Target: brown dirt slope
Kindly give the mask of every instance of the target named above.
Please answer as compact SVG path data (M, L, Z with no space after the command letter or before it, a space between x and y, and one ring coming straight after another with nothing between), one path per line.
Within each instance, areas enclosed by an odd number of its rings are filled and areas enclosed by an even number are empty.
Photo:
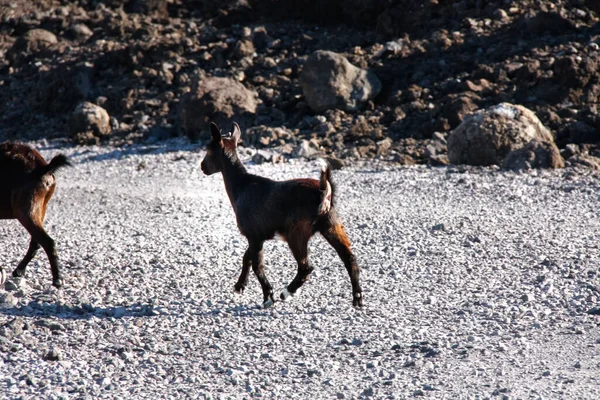
M531 0L495 1L328 0L323 2L267 0L132 0L126 1L0 0L0 139L25 139L67 137L69 113L84 99L103 106L113 118L114 132L110 139L116 144L148 138L164 138L181 134L177 126L178 102L201 76L233 77L258 94L260 102L249 140L262 148L307 140L339 156L386 157L399 161L442 162L445 151L444 138L469 112L503 102L520 104L533 110L554 135L560 148L573 143L595 155L600 133L600 117L598 113L600 46L600 1L571 0L535 1ZM321 116L313 114L304 100L298 77L309 54L320 49L343 53L353 65L373 70L384 86L378 97L358 112L327 111ZM16 40L32 29L44 29L57 36L57 43L35 37L28 42Z

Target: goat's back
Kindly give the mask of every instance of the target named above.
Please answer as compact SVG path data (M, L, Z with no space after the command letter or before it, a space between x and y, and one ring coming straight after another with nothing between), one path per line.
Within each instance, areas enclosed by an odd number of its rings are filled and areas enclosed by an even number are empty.
M290 229L301 221L313 223L318 217L318 212L322 197L322 193L319 188L319 180L306 178L283 181L275 181L255 175L249 175L243 191L235 202L234 206L239 230L247 237L252 237L264 240L271 238L277 233L284 235Z
M17 143L5 142L0 145L0 187L8 189L22 184L31 174L35 170L48 165L42 156L34 149L27 145Z

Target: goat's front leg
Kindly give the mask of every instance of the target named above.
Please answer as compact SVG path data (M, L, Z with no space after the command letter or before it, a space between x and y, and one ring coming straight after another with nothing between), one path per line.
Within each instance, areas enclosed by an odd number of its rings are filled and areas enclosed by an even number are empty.
M252 254L249 247L244 254L243 259L243 263L242 270L237 282L234 287L234 291L237 293L242 294L246 286L250 267L251 267L252 263Z
M262 288L264 301L263 306L266 308L274 304L273 291L271 284L268 281L266 277L264 272L263 257L263 242L258 242L250 245L250 249L252 256L252 268Z
M36 254L41 246L32 237L29 247L25 256L12 273L13 277L23 277L26 271L26 267Z

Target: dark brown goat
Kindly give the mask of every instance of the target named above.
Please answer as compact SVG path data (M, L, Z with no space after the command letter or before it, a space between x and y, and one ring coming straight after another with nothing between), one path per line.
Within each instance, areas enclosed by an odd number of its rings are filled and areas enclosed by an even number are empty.
M282 300L295 293L306 280L313 269L308 262L308 241L316 232L320 232L336 251L344 263L350 276L353 294L353 305L360 308L363 304L362 291L359 282L359 268L340 219L334 207L335 197L335 189L331 180L331 170L329 165L322 171L320 180L306 178L283 181L275 181L248 173L237 156L236 148L241 135L240 127L234 123L231 135L223 137L217 125L211 122L212 139L208 146L206 155L201 164L202 170L207 176L221 171L226 189L235 213L239 230L248 240L249 246L243 257L242 271L234 288L240 294L246 286L250 265L257 277L262 288L265 308L274 303L272 287L265 276L263 262L263 243L277 235L286 240L298 264L297 274L280 296Z
M18 277L24 276L26 268L41 246L48 256L52 271L53 285L58 288L62 287L62 282L54 240L47 234L43 227L47 205L55 190L56 182L53 173L60 168L71 164L63 154L56 155L48 164L37 151L26 145L6 142L0 145L0 219L18 219L31 235L31 241L26 255L13 272L13 276Z

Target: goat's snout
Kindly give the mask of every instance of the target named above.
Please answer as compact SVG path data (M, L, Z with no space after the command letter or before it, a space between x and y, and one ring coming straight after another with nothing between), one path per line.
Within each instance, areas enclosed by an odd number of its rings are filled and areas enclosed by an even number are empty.
M200 167L201 167L202 172L206 175L211 175L219 171L219 169L211 162L204 159L201 163Z
M209 175L212 173L209 164L204 160L203 159L200 166L202 171L205 175Z

